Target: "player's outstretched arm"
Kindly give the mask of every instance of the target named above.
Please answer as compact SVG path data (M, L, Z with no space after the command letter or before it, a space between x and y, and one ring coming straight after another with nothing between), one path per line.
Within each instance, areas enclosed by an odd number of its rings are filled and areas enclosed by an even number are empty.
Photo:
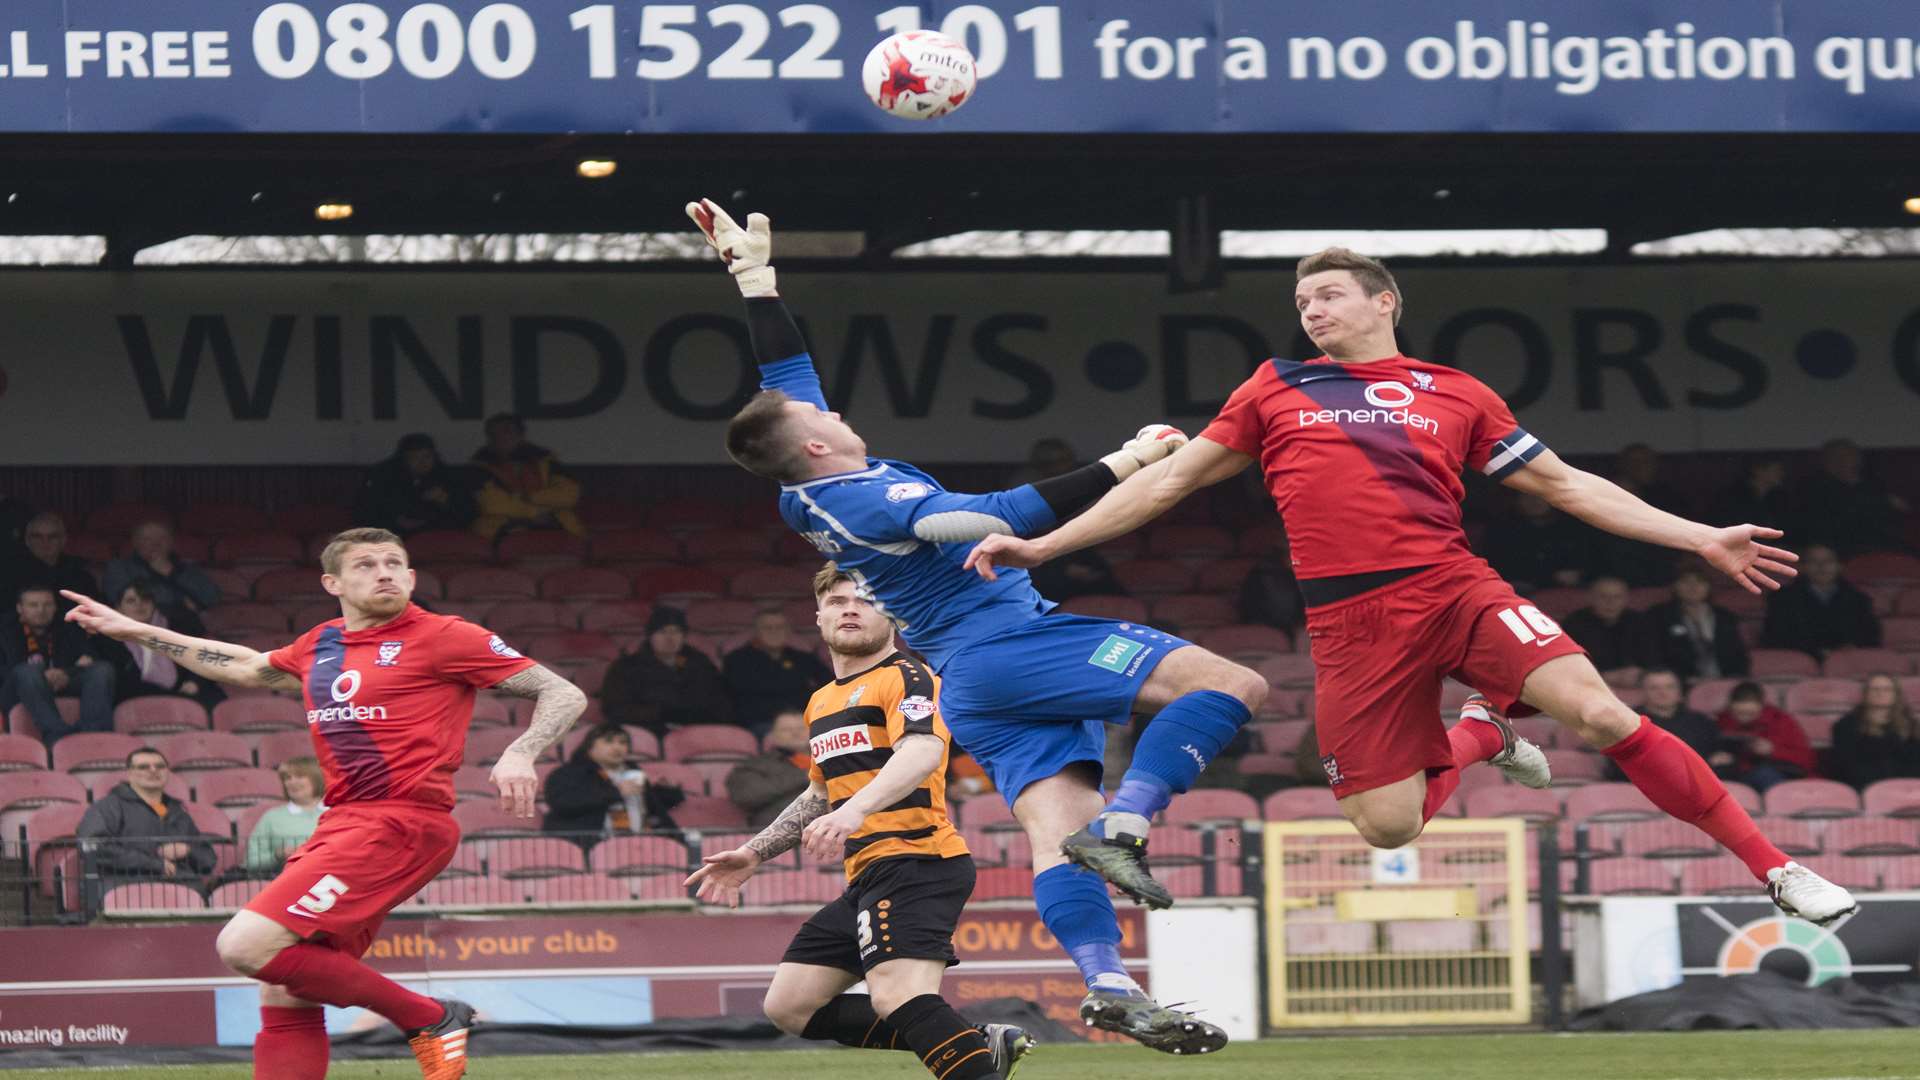
M1620 536L1696 554L1753 593L1780 588L1780 581L1796 577L1797 554L1758 542L1783 536L1777 528L1747 524L1718 528L1685 519L1652 506L1604 477L1573 467L1547 449L1504 478L1504 485L1542 498L1551 505L1595 527Z
M503 808L522 817L533 817L538 781L534 761L566 733L586 708L587 698L577 686L542 665L536 664L498 683L494 689L511 696L534 700L535 704L527 731L505 749L490 774L490 779L500 789Z
M709 199L687 204L685 210L731 273L743 296L750 341L761 372L761 389L781 391L795 400L810 403L825 412L829 408L802 335L777 292L775 271L770 264L771 242L770 220L763 214L749 214L746 228L741 228L724 209Z
M1112 489L1084 513L1047 535L1031 539L996 534L983 539L969 555L965 565L990 580L995 579L995 566L1034 567L1056 557L1102 543L1132 531L1157 518L1194 491L1229 478L1246 468L1254 459L1202 436L1156 463L1141 469Z
M797 846L807 825L828 811L829 802L824 784L815 780L770 824L742 847L709 855L703 859L703 865L687 878L685 885L697 886L696 895L703 900L732 907L738 906L742 887L761 863Z
M297 678L269 664L266 654L246 647L218 641L193 637L132 619L105 604L72 591L62 590L62 595L75 604L65 617L87 631L117 640L135 642L169 657L175 664L205 678L229 685L275 689L296 689L299 685Z
M920 786L945 760L947 743L936 734L906 733L893 742L889 761L871 780L837 809L814 820L804 829L803 842L806 851L823 862L843 857L845 840L861 826L870 814L893 805Z

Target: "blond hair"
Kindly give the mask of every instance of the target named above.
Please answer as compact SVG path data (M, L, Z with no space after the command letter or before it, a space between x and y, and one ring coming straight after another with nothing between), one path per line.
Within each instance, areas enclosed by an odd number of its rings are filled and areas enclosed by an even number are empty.
M315 797L324 793L326 787L323 772L316 758L310 755L303 755L287 759L279 765L277 772L283 782L293 776L305 777L310 781Z
M855 582L855 578L832 562L828 562L812 577L812 589L817 602L841 582Z
M1394 277L1381 262L1343 247L1331 247L1300 259L1296 267L1296 282L1317 273L1341 270L1350 272L1369 298L1386 291L1394 295L1395 303L1392 320L1396 327L1400 322L1404 307L1404 297Z
M375 544L390 544L398 546L405 550L403 542L397 534L383 528L364 527L345 530L333 536L322 551L320 559L324 574L338 577L346 551L355 546Z

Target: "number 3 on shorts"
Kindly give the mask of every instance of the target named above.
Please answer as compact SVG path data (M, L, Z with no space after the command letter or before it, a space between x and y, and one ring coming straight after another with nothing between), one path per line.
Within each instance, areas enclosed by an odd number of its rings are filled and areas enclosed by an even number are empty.
M323 914L335 905L339 896L349 891L348 886L335 876L330 874L323 877L312 886L307 894L296 901L299 906L314 914Z
M871 921L871 914L869 910L861 909L857 915L857 938L859 947L863 949L872 944L873 936Z
M1532 605L1521 605L1517 608L1508 608L1498 611L1497 615L1522 643L1532 643L1545 644L1563 634L1563 630L1555 621Z

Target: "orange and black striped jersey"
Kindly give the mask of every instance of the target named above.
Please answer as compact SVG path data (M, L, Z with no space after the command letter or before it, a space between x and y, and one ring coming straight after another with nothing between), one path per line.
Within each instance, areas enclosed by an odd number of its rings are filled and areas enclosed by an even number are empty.
M950 748L952 738L937 709L938 679L923 665L897 652L870 669L826 685L812 695L805 714L810 729L811 779L825 785L831 807L837 809L872 780L891 758L893 742L906 734L933 734ZM948 816L945 797L947 754L942 760L922 784L895 803L870 814L846 842L845 875L850 882L875 861L896 857L951 858L970 853Z

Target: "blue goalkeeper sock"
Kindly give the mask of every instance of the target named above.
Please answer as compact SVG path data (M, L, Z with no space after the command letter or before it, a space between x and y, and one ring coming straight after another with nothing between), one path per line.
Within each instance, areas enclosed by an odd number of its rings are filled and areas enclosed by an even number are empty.
M1191 691L1170 704L1147 724L1135 749L1131 764L1113 798L1091 828L1105 836L1110 826L1114 832L1146 837L1150 820L1168 805L1174 795L1189 790L1202 771L1251 719L1251 712L1240 699L1216 690Z
M1123 989L1137 988L1137 984L1127 974L1119 953L1121 934L1105 881L1095 874L1064 863L1042 872L1034 878L1034 902L1045 925L1077 964L1087 985Z

